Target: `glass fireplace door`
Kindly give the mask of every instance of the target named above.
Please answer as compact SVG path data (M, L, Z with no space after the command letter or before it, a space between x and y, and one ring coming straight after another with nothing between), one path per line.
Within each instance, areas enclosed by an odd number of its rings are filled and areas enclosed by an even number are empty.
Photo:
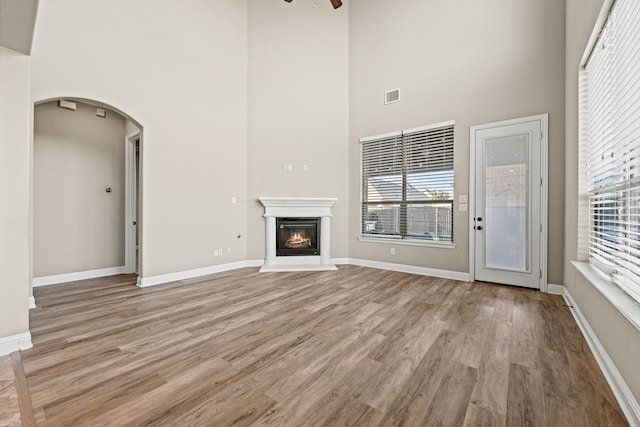
M320 233L320 218L277 218L276 225L276 255L281 256L320 255L319 239Z

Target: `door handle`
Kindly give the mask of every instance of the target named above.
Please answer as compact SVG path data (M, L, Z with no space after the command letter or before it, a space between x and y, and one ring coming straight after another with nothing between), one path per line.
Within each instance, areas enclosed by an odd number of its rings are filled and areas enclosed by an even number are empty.
M484 228L481 226L477 226L476 228L477 230L481 230Z

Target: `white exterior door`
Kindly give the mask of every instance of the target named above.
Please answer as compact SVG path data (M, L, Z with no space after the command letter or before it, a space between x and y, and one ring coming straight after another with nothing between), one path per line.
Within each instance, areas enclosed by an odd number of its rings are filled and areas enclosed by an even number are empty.
M544 259L546 252L544 247L546 227L546 178L543 173L546 169L546 130L547 116L543 115L472 127L471 132L471 154L474 185L470 188L473 193L471 227L471 261L474 280L513 285L539 289L546 288L546 263Z

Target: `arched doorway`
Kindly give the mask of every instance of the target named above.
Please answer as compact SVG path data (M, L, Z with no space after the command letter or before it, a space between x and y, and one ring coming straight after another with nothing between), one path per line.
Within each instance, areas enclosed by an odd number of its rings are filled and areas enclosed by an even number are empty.
M139 247L141 228L141 170L143 127L139 122L117 108L98 101L79 98L65 97L44 100L34 103L33 129L32 191L33 235L32 248L32 269L33 287L124 273L137 273L141 268Z

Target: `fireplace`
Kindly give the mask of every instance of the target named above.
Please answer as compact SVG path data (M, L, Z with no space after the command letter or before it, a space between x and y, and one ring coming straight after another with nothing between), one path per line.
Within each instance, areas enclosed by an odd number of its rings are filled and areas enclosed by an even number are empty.
M260 271L265 272L290 271L315 271L338 270L331 258L331 210L337 199L333 198L266 197L260 197L259 201L264 205L265 231L265 259Z
M276 256L295 256L316 255L320 255L319 235L320 237L320 218L276 218Z

